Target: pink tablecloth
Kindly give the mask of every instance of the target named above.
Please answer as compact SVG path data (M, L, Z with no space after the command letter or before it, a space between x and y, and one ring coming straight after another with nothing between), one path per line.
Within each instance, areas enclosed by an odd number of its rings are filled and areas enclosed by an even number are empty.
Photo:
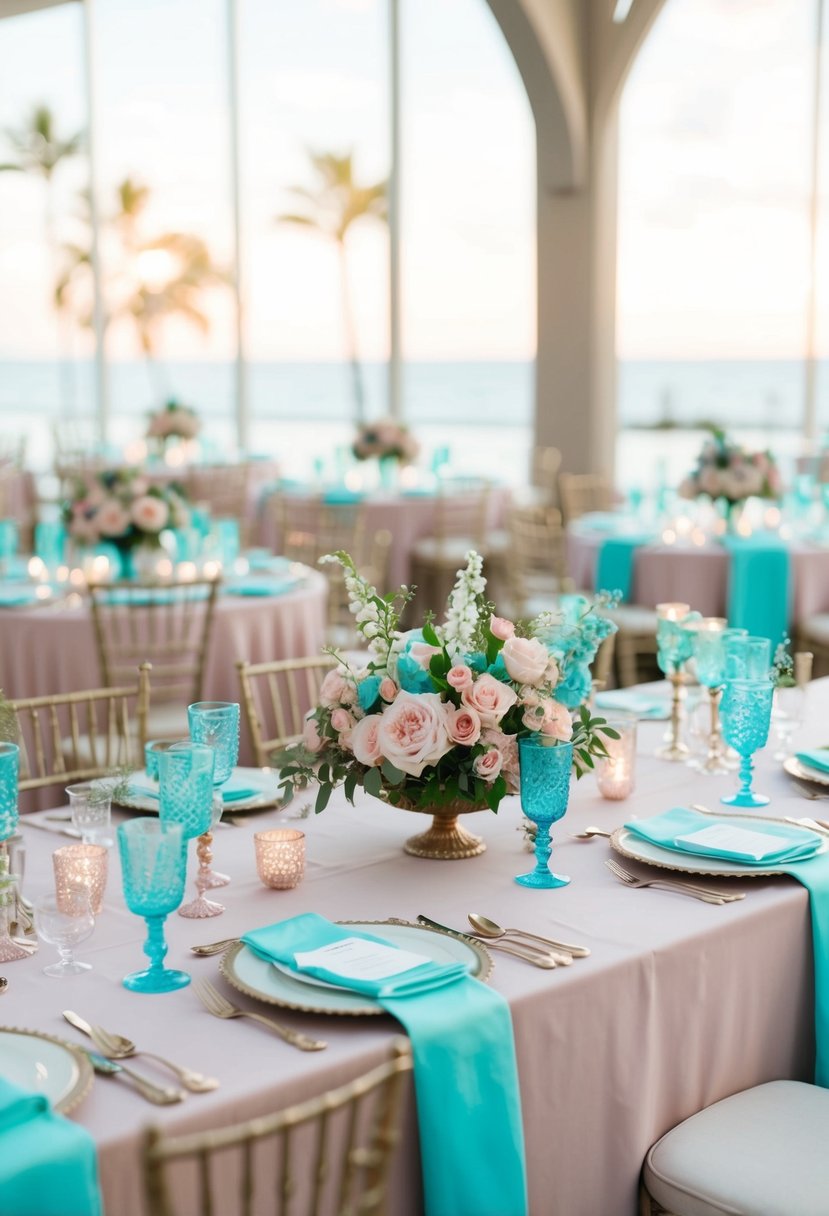
M813 972L808 893L789 878L718 880L747 894L742 902L714 907L664 890L629 890L614 879L603 863L610 853L607 840L575 841L568 836L591 822L613 828L632 815L647 816L682 801L715 805L736 779L708 777L652 757L665 723L645 724L640 729L638 791L626 804L603 802L590 776L573 786L568 816L555 828L553 862L573 879L563 890L531 891L512 882L531 862L522 848L518 799L506 799L497 817L485 812L465 817L489 844L483 856L460 862L429 862L405 855L400 848L421 818L362 797L353 809L337 794L326 811L299 824L307 835L308 872L296 891L266 891L255 878L253 833L284 818L274 811L216 833L216 862L234 878L220 894L228 912L202 926L172 915L167 921L168 964L208 978L248 1009L258 1007L221 978L217 958L195 959L187 948L301 912L316 911L334 919L431 918L463 929L469 911L591 947L590 958L546 972L499 953L490 983L509 1000L514 1022L526 1138L532 1216L635 1216L637 1176L648 1146L671 1126L729 1093L774 1078L809 1079L813 1052ZM139 1131L151 1121L178 1132L216 1126L280 1108L359 1074L379 1060L399 1027L389 1018L340 1018L269 1009L286 1022L330 1041L326 1052L302 1054L248 1021L219 1022L206 1014L190 988L156 998L132 994L119 984L122 976L142 963L143 924L123 908L117 855L113 851L105 909L89 942L78 948L95 970L57 983L41 974L51 950L3 969L11 983L2 1001L5 1024L34 1028L82 1042L59 1016L67 1007L179 1062L213 1072L222 1088L171 1108L150 1108L120 1083L100 1080L72 1117L89 1129L98 1144L106 1210L118 1216L140 1216ZM416 1132L406 1125L388 1207L395 1216L418 1216L422 1209ZM758 755L756 786L773 797L769 815L803 815L808 809L769 752ZM31 898L50 887L50 851L66 841L24 824L22 830L29 853L25 885ZM829 680L812 685L803 745L826 743ZM162 1079L144 1059L135 1064Z
M431 495L400 495L384 494L365 499L366 529L369 534L385 529L391 532L392 542L389 560L388 582L391 589L411 582L410 552L417 541L434 533L435 497ZM281 540L272 499L265 498L261 501L257 542L276 553L280 552ZM487 528L494 529L503 527L510 500L510 491L505 487L497 487L489 494ZM317 496L310 495L290 495L287 501L295 501L299 509L306 508Z
M631 602L648 607L664 602L686 602L705 616L723 616L726 612L729 564L727 552L717 544L695 545L661 544L644 545L635 553ZM802 542L791 542L792 594L791 619L793 624L812 614L829 611L829 547L819 547ZM579 588L595 589L595 572L600 547L604 537L593 531L581 531L576 523L567 532L567 555L568 573Z

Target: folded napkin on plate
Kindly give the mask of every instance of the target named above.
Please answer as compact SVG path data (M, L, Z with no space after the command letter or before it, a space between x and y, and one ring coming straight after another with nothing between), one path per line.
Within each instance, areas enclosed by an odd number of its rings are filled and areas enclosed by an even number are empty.
M277 596L285 593L295 587L297 582L295 577L279 579L264 579L258 578L254 580L228 582L223 585L223 593L231 595L250 596Z
M86 1130L54 1113L44 1095L27 1092L0 1077L0 1212L7 1216L99 1216L102 1210L94 1142Z
M412 1043L426 1216L526 1216L527 1206L522 1122L511 1016L504 998L469 975L463 964L440 965L429 960L377 979L347 976L326 967L303 965L302 970L343 987L371 995L405 1026ZM350 938L396 946L377 935L359 932L308 913L247 933L241 940L260 956L298 970L296 956L344 943Z
M641 718L650 718L657 719L667 717L671 711L667 699L623 689L596 694L595 703L597 709L606 710L624 710L635 714Z
M661 847L681 853L716 857L749 865L782 865L812 857L822 847L822 839L810 830L756 818L746 819L737 814L733 816L710 816L682 807L677 807L645 820L634 820L625 824L625 828L635 835Z
M260 790L245 783L241 780L231 778L226 785L221 787L223 802L233 802L247 799L256 796ZM129 785L130 794L135 797L145 797L159 799L159 788L157 784L132 778Z
M829 772L829 748L825 749L816 749L807 751L797 752L796 755L797 760L803 764L822 771Z

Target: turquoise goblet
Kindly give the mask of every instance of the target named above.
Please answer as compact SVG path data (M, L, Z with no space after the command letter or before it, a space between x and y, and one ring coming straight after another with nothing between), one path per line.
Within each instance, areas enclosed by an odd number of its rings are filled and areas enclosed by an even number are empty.
M220 788L231 776L238 757L240 720L240 707L238 703L208 701L190 704L187 709L191 741L205 744L213 748L215 754L214 777L214 806L213 815L214 825L220 820L223 809L223 800ZM206 886L212 888L227 885L230 881L229 876L212 871L209 867L204 879ZM212 833L208 830L201 839L209 851L212 841Z
M213 780L215 752L205 744L181 742L158 754L159 776L159 816L163 823L179 823L182 827L186 857L187 842L195 837L201 837L211 829L213 814ZM205 898L207 865L200 845L198 852L199 866L196 880L197 898L178 909L179 915L191 918L206 918L221 914L224 910L223 905Z
M150 968L127 975L122 981L124 986L133 991L147 993L162 993L176 990L191 983L187 972L165 968L163 961L168 949L164 937L165 918L178 907L183 897L186 874L186 857L182 824L140 818L121 823L117 830L125 900L130 911L146 919L148 934L143 950L150 960Z
M15 879L10 873L10 865L6 841L16 832L19 820L18 803L19 747L12 742L0 742L0 962L16 961L30 956L31 951L16 944L9 935L9 912L17 898Z
M727 629L725 618L703 618L698 624L694 633L694 657L697 677L701 685L708 689L710 724L706 756L690 761L691 766L704 773L720 773L729 771L734 767L728 756L727 748L723 745L719 708L723 685L725 681L725 646L730 637L747 636L747 631L740 629Z
M752 791L753 753L765 746L768 737L774 688L770 679L732 679L726 683L722 704L723 735L726 741L740 756L740 788L736 794L722 797L721 802L727 805L748 808L763 807L769 803L769 798Z
M519 739L520 783L520 796L524 814L537 825L535 844L536 867L532 872L515 877L517 884L537 888L554 888L568 885L570 877L553 873L548 866L552 845L550 831L551 824L561 819L567 810L573 759L573 743L552 743L536 733Z

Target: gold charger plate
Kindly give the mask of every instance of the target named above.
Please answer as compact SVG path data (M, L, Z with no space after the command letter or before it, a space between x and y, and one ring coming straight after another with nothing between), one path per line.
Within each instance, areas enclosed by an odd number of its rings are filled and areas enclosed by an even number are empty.
M783 760L783 769L790 776L798 780L805 781L823 786L829 786L829 772L824 772L802 763L796 756L792 755Z
M86 1095L92 1084L94 1073L90 1060L84 1051L70 1042L43 1032L13 1027L0 1027L0 1073L8 1080L24 1089L46 1095L57 1113L65 1114L75 1108Z
M233 771L233 777L238 780L248 782L255 792L246 798L224 801L223 806L223 816L232 817L256 814L263 811L281 807L284 799L279 791L279 770L236 766ZM112 802L122 809L137 810L151 814L158 814L159 804L158 798L148 794L142 794L140 790L134 793L125 793ZM147 780L143 771L138 770L133 776L145 784Z
M320 1013L344 1016L382 1015L386 1012L377 1002L361 994L328 985L309 983L309 976L300 981L280 970L239 942L230 948L221 958L220 971L231 985L247 995L266 1003L310 1013ZM471 975L486 983L493 969L492 955L483 944L460 934L444 932L403 920L380 921L341 921L336 923L375 932L400 947L417 950L439 963L467 962Z
M681 853L658 846L635 835L624 826L615 830L609 840L610 846L626 858L676 872L716 877L730 877L751 878L787 875L785 869L781 866L762 868L708 856ZM739 812L740 821L749 820L759 825L770 822L781 823L791 826L787 821L766 816L755 816ZM829 835L813 832L821 841L820 848L811 856L817 856L829 850ZM734 813L701 812L716 817L736 818ZM803 827L802 831L813 831L809 828Z

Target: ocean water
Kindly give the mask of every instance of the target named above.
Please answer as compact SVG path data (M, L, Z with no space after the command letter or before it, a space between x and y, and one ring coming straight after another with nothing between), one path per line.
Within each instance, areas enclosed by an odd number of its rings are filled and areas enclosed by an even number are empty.
M773 449L786 470L799 452L805 369L800 361L628 361L619 363L619 426L616 472L622 489L674 483L684 475L700 446L702 422L717 421L745 443ZM403 386L407 421L419 440L426 464L434 448L449 447L452 467L459 473L481 473L518 485L525 479L531 442L534 372L532 362L413 362L405 365ZM353 432L349 368L338 363L251 363L248 373L251 422L249 450L279 460L284 476L306 477L320 460L334 472L336 451L349 443ZM137 360L110 365L110 441L116 448L142 437L147 412L167 394L193 405L204 419L203 438L211 456L235 450L234 367L228 362L178 362L149 367ZM95 389L92 362L18 362L0 360L0 437L26 434L28 462L37 470L47 470L53 460L53 420L75 420L79 431L94 432ZM368 417L385 414L386 370L383 364L364 364ZM829 364L822 363L818 374L818 418L829 427Z

